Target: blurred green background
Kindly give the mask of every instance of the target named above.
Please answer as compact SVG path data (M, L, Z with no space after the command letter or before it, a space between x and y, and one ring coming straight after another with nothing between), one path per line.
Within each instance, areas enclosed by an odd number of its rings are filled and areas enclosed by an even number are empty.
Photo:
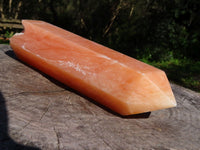
M9 39L15 32L19 32L22 30L22 26L20 25L21 19L36 19L46 21L104 45L150 64L162 69L166 72L171 81L200 92L200 0L115 0L101 0L97 1L93 0L0 0L0 43L9 43Z

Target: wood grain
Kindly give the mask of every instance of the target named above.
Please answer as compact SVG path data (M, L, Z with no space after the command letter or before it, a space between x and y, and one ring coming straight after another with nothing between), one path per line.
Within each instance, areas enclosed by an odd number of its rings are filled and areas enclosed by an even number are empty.
M162 150L199 150L200 146L200 94L171 83L178 105L176 108L161 110L152 112L149 118L135 118L134 117L123 118L95 103L90 99L83 96L71 89L17 60L13 52L9 46L5 45L0 45L0 132L0 149L12 149L57 150L80 150L84 149L89 150L120 150L124 149L129 150L141 149Z

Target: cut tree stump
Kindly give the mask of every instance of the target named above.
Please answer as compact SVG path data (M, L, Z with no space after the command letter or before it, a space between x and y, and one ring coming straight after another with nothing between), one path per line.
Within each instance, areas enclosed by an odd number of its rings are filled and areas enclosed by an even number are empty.
M95 103L90 99L82 95L38 71L24 64L17 59L12 50L8 45L0 45L0 134L0 150L13 149L54 150L105 150L132 150L136 149L159 150L199 150L200 146L200 94L174 84L171 84L174 93L178 104L176 108L162 110L151 112L150 118L142 118L133 116L125 117L124 118Z

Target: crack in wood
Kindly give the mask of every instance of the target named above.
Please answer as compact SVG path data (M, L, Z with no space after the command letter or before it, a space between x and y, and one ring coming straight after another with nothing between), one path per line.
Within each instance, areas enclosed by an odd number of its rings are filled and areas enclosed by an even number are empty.
M23 131L26 127L27 129L28 124L29 126L32 121L31 119L26 125L22 127L22 130L21 128L19 132Z
M41 116L39 120L41 121L42 119L49 110L51 103L51 101L49 101L49 102L46 109L45 110Z
M22 132L26 127L27 129L27 126L33 121L31 120L20 129L15 133L14 132L13 136L18 135L16 134Z
M57 146L58 150L60 150L60 139L58 133L55 128L55 127L54 125L53 129L57 139Z

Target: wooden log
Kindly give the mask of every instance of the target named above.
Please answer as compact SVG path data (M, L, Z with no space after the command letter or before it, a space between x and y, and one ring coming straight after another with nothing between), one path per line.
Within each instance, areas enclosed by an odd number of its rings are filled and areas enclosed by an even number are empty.
M17 29L23 29L23 26L21 24L7 23L0 23L0 27L4 28Z
M21 20L19 19L7 19L3 18L5 19L0 18L0 22L9 23L21 24Z
M194 150L198 150L200 146L199 139L200 141L200 94L171 83L178 105L176 108L168 109L152 112L150 118L137 118L133 117L123 118L115 114L93 102L89 99L43 74L29 67L18 60L9 46L5 45L0 45L0 132L0 149L13 149L17 147L19 149L65 150L72 149L76 150L83 149L101 149L106 150L119 149L134 150L132 149L179 150L189 149Z

